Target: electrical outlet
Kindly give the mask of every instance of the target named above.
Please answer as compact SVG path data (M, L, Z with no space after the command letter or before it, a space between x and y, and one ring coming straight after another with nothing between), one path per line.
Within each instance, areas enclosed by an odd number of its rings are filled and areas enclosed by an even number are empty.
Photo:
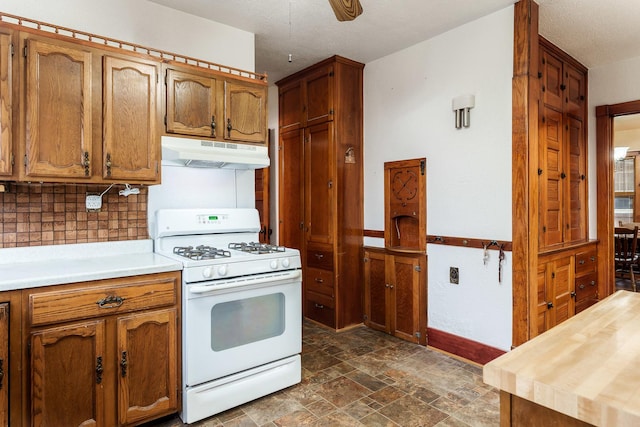
M450 283L455 284L459 284L459 271L458 267L450 267L449 276Z
M87 193L86 198L86 210L89 211L98 211L101 209L102 205L102 196L99 194L91 194Z

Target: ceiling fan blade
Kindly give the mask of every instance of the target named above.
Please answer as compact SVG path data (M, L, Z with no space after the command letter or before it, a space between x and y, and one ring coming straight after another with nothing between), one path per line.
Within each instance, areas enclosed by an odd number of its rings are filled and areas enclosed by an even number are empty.
M361 14L363 10L360 4L359 0L329 0L337 19L340 21L350 21L355 19Z

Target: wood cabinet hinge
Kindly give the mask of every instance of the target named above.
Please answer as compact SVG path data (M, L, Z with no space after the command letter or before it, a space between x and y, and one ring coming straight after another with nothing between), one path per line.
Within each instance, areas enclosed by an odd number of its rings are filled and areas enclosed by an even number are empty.
M328 77L333 77L334 75L334 74L333 70L331 70L328 75L330 76Z
M14 166L15 164L14 155L15 154L11 153L10 158L11 165Z
M24 165L26 169L27 166L27 156L25 153L24 158Z
M365 263L368 262L369 262L369 258L368 257L364 257L363 260Z
M14 45L12 42L10 45L10 53L12 57L13 57L15 53Z
M419 332L415 332L415 337L420 338L421 338L421 333Z
M420 169L421 175L424 175L425 173L425 162L426 161L422 160L420 162Z
M165 113L164 120L164 124L166 127L167 123L167 116Z
M27 57L27 47L25 44L23 51L23 55L26 59Z

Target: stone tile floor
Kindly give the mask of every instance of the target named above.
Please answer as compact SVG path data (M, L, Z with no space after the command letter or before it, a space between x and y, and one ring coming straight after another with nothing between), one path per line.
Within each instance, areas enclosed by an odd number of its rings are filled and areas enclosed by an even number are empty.
M308 426L388 426L436 426L440 427L499 426L499 391L482 383L482 368L428 348L406 342L362 326L345 332L335 333L305 321L303 330L302 383L190 425L199 427ZM178 416L155 422L151 425L165 427L183 426Z

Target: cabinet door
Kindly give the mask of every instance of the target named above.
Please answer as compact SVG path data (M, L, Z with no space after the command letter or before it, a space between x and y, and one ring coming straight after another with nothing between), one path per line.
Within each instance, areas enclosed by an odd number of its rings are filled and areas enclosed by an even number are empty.
M304 125L309 126L324 122L333 119L334 106L333 105L333 65L323 67L308 75L305 80L304 105Z
M563 64L561 60L542 48L540 54L542 79L541 83L542 99L545 106L551 107L562 112L563 104L563 91L564 87L563 68Z
M551 323L554 326L566 320L574 314L575 310L574 290L575 278L574 256L567 256L554 262L550 283L552 287L553 303L553 309Z
M551 108L543 108L539 132L539 184L540 224L539 243L542 248L563 242L564 216L564 181L566 174L564 169L563 128L563 117L561 113Z
M280 134L279 155L279 192L280 196L279 201L279 244L285 246L303 250L303 239L304 215L303 200L304 182L303 131L295 129Z
M105 325L103 319L59 327L55 327L35 332L31 336L31 410L33 426L59 426L68 425L99 426L104 425L103 370L107 369L105 356Z
M0 33L0 176L11 176L13 171L12 126L12 71L11 38L9 34Z
M586 74L567 63L563 63L564 83L564 112L572 116L581 120L585 119L584 115L586 99Z
M34 39L28 39L26 61L26 124L25 132L26 144L26 167L25 174L29 177L59 177L79 179L91 177L92 128L92 53L79 47Z
M306 128L305 133L305 191L305 229L307 242L323 243L332 244L334 229L333 224L335 211L334 204L334 181L333 170L334 159L333 126L331 122L321 124Z
M389 307L389 285L386 279L385 256L384 252L369 251L365 252L364 277L365 309L365 323L368 327L388 333L390 333L389 317L388 313Z
M224 103L224 138L230 140L235 141L261 143L265 143L266 139L266 107L267 97L266 86L253 84L237 81L225 81L224 90L225 94Z
M167 112L166 122L167 132L172 133L197 136L211 137L216 138L218 132L222 131L222 127L218 128L216 108L216 79L212 77L190 73L178 70L168 69L166 82Z
M408 341L418 343L422 334L420 318L422 314L420 310L426 310L426 307L421 302L421 297L426 294L420 288L421 281L420 276L421 271L419 259L414 256L396 256L389 256L389 266L391 274L389 278L389 284L392 296L393 316L391 323L392 334L397 337Z
M546 271L551 268L549 263L539 262L538 267L537 280L536 319L535 329L531 336L535 336L539 335L552 327L551 322L550 309L549 304L553 304L552 298L549 294L551 290L551 286L547 282L550 275Z
M178 376L177 357L177 315L176 308L139 313L122 317L117 320L117 340L119 371L118 393L119 399L118 409L120 424L126 424L170 413L177 409L177 380Z
M9 357L9 303L2 303L0 306L0 426L9 426Z
M567 233L564 239L573 242L587 239L587 202L588 198L587 191L587 182L586 178L587 170L587 148L584 136L583 121L576 118L567 117L566 121L565 130L566 151L568 154L568 173L566 186L565 211L569 213L566 219L566 224Z
M104 113L103 158L103 178L107 180L135 181L154 181L159 179L160 142L157 133L158 65L148 62L105 56L103 68L104 72L104 93L103 97Z
M289 130L301 128L302 124L301 123L303 110L302 101L302 80L297 80L279 88L279 124L280 132L284 132Z

